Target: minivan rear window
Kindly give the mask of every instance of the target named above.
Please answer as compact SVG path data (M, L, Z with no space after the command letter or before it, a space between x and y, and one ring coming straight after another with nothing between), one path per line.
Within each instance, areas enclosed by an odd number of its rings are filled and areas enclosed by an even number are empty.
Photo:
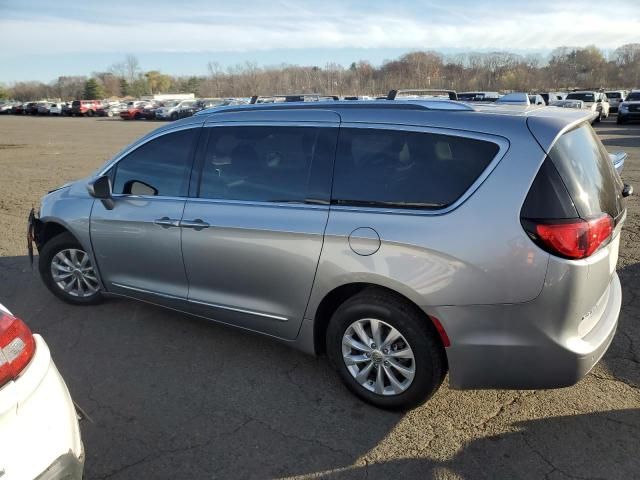
M452 204L475 182L499 151L498 145L487 141L463 137L431 133L373 128L341 128L335 166L332 203L341 205L406 208L440 209Z
M615 219L623 210L621 193L622 189L622 183L614 168L611 158L594 131L589 124L585 123L580 126L562 135L548 154L566 186L580 216L586 218L605 213L609 214Z

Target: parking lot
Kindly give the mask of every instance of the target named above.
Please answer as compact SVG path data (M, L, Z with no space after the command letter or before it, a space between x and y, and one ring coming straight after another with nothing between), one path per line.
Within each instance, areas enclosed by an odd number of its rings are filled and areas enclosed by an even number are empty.
M126 122L103 118L52 118L3 116L0 125L0 301L44 337L75 401L89 416L81 424L86 453L85 479L195 478L418 478L422 479L583 478L637 479L640 471L640 217L639 196L630 197L618 264L624 297L619 329L611 348L595 370L574 387L548 391L453 391L444 385L429 403L406 414L391 413L367 406L345 390L325 359L309 357L267 339L145 304L112 299L97 307L76 307L62 303L47 291L26 256L26 220L30 208L50 189L90 173L128 143L159 124L151 122ZM624 181L640 189L640 125L616 126L614 116L595 127L609 151L626 150L630 156L623 173Z

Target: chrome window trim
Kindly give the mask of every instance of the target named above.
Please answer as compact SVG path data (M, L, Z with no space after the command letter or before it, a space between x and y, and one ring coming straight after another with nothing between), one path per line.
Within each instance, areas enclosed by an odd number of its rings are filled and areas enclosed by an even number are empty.
M467 138L490 142L498 146L499 150L481 174L458 199L449 206L438 209L417 209L397 207L373 207L340 205L330 204L330 211L356 212L422 216L437 216L446 214L456 209L466 201L485 181L508 152L510 145L509 140L504 137L472 131L436 127L413 125L361 122L341 123L341 128L352 128L407 131L422 133L428 133Z
M104 166L99 169L95 177L99 177L104 175L121 160L128 155L142 146L162 136L184 130L195 128L200 128L204 125L202 121L197 123L193 123L172 127L153 133L153 132L126 147Z
M189 201L201 203L212 203L224 205L238 205L270 207L307 209L320 210L329 210L329 204L323 205L308 203L269 202L261 201L214 199L195 197L156 196L148 195L113 194L113 198L121 199L142 200Z
M207 302L171 295L158 292L151 290L125 285L120 283L112 282L111 284L116 287L141 293L153 295L168 299L175 300L185 301L189 303L211 307L241 313L267 318L283 322L289 322L288 318L276 315L239 308Z

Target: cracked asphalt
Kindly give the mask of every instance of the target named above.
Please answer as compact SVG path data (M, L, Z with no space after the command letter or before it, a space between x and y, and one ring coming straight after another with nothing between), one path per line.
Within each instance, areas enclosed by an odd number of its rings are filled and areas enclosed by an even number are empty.
M96 119L1 117L0 125L0 300L45 338L77 404L91 417L81 425L87 455L85 479L196 479L281 478L381 479L392 478L431 479L640 479L640 203L636 195L628 201L629 216L623 231L618 267L624 297L618 332L604 360L575 387L545 391L452 391L445 385L428 404L405 414L382 412L364 404L345 391L324 358L308 357L268 339L133 301L111 300L97 307L74 307L63 303L48 293L26 258L24 237L28 211L47 190L88 173L130 141L157 125L152 123ZM640 188L640 124L618 127L610 120L596 127L609 151L626 150L630 155L622 178Z

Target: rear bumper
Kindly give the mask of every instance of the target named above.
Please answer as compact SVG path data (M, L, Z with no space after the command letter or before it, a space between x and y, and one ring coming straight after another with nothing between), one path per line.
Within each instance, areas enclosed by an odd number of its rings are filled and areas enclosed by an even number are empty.
M82 480L84 467L83 461L77 457L71 451L59 457L43 472L34 480Z
M0 438L11 440L2 444L3 451L0 460L0 472L4 472L7 479L19 479L74 480L82 478L84 459L84 452L75 408L63 379L51 359L48 347L40 336L34 335L36 342L36 353L28 366L20 377L0 389Z
M443 323L452 343L447 352L450 371L450 384L452 388L495 388L528 389L561 388L575 384L588 373L603 356L611 343L615 334L622 299L620 281L614 272L608 289L593 309L601 311L597 322L582 337L576 332L569 334L561 329L548 328L555 323L546 307L536 300L523 304L453 307L441 307L434 313ZM581 324L588 323L588 317Z

